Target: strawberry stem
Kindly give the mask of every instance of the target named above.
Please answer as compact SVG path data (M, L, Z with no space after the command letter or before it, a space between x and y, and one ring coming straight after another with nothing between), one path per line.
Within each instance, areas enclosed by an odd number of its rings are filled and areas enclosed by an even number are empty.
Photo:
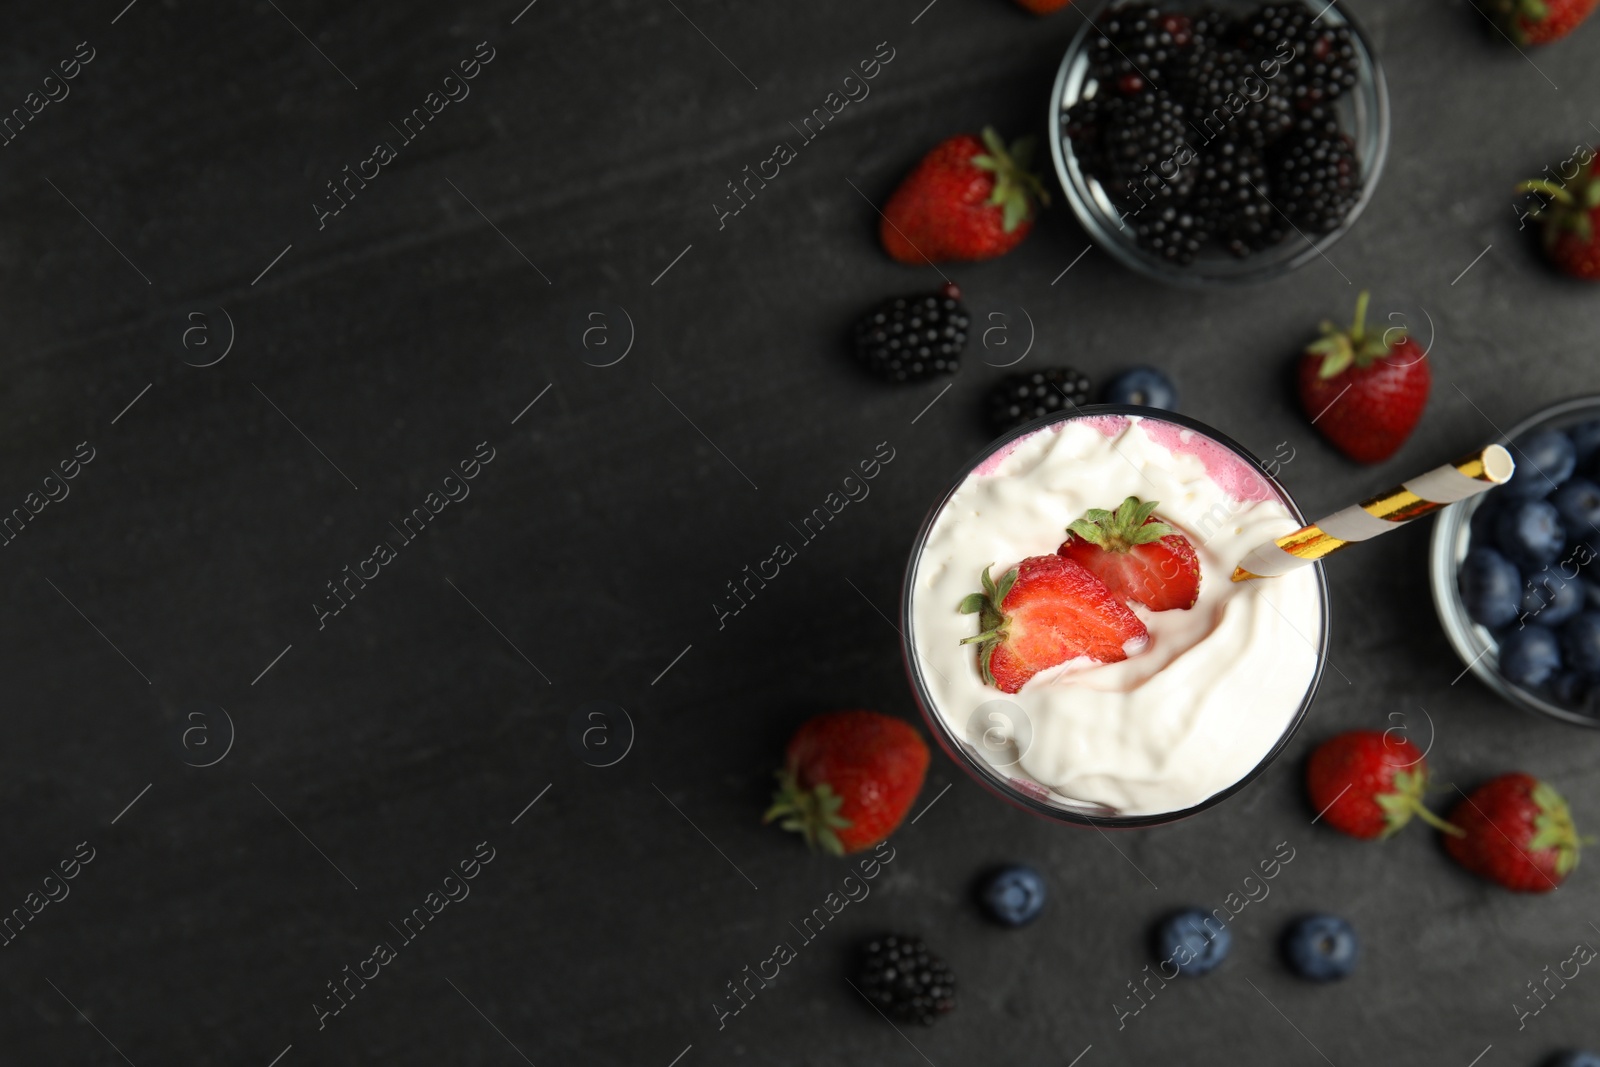
M1370 290L1363 290L1359 294L1354 318L1350 335L1355 347L1360 348L1365 337L1365 328L1370 298Z
M1566 206L1572 206L1575 202L1569 191L1561 185L1542 179L1524 181L1515 188L1518 193L1540 193L1549 197L1557 203Z
M1451 836L1460 837L1466 837L1465 831L1446 820L1430 810L1418 799L1413 798L1411 806L1414 814L1428 825Z

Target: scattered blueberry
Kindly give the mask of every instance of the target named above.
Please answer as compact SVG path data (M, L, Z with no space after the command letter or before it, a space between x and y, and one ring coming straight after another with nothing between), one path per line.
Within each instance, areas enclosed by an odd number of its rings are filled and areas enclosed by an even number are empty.
M1561 628L1561 650L1568 665L1573 669L1593 674L1600 674L1600 612L1584 611L1571 619Z
M1587 468L1590 462L1600 451L1600 419L1589 421L1567 429L1566 433L1573 444L1577 465L1582 468Z
M1546 569L1530 578L1524 587L1519 618L1524 623L1536 623L1543 626L1556 627L1573 617L1587 606L1587 590L1589 584L1578 578L1566 578L1553 570Z
M1499 665L1501 674L1512 683L1529 689L1536 688L1552 678L1562 665L1560 644L1554 631L1542 626L1529 626L1508 632L1499 643ZM1600 622L1600 615L1595 615L1596 622Z
M1555 505L1542 498L1515 501L1502 512L1496 524L1496 542L1506 556L1524 570L1535 570L1558 559L1565 544L1565 531Z
M1584 1050L1565 1050L1555 1055L1545 1062L1545 1067L1600 1067L1600 1054Z
M1458 584L1463 605L1470 618L1489 629L1496 629L1508 625L1516 618L1520 608L1522 580L1517 568L1495 549L1486 547L1474 547L1467 554L1458 571Z
M995 871L984 880L979 889L979 897L986 914L1004 926L1017 927L1030 923L1041 913L1046 897L1046 887L1042 876L1033 868L1022 865L1011 865Z
M1287 963L1298 975L1309 980L1325 982L1345 978L1354 969L1359 953L1359 941L1353 927L1344 919L1332 915L1318 914L1299 919L1286 929L1283 941L1283 949Z
M1196 977L1209 973L1225 960L1231 948L1231 931L1209 912L1191 908L1174 913L1162 921L1155 931L1155 948L1160 961L1173 963L1182 976Z
M1558 430L1539 430L1513 443L1510 449L1516 462L1516 471L1501 491L1512 497L1526 499L1547 496L1562 482L1571 476L1576 464L1576 455L1572 440Z
M1588 711L1591 697L1596 687L1596 678L1578 671L1567 670L1557 673L1549 685L1557 702L1575 710Z
M1177 401L1177 393L1171 381L1160 371L1152 367L1140 365L1130 368L1112 379L1106 387L1104 398L1106 403L1142 406L1174 411Z
M1592 534L1600 535L1600 486L1586 478L1574 477L1559 486L1549 498L1557 510L1566 530L1579 537L1586 537Z

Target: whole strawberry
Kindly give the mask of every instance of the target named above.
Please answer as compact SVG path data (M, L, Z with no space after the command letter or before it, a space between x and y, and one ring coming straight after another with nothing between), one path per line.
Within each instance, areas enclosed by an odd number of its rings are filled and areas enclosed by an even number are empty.
M1390 457L1408 437L1421 417L1431 387L1431 372L1426 351L1397 326L1369 335L1365 325L1370 293L1364 291L1359 296L1353 326L1346 332L1324 321L1321 339L1308 346L1301 358L1298 373L1299 398L1307 415L1330 443L1357 462L1375 463Z
M966 596L958 607L963 614L979 614L979 633L961 642L978 644L978 667L985 682L1009 694L1017 693L1036 673L1083 656L1105 663L1126 660L1130 646L1138 647L1148 640L1147 628L1108 587L1081 564L1059 555L1026 558L995 583L987 567L981 577L983 591Z
M1552 787L1524 773L1509 773L1490 780L1462 800L1449 819L1464 835L1445 839L1446 852L1467 870L1511 890L1523 892L1549 892L1562 882L1578 863L1580 843L1569 808L1563 798Z
M1058 549L1058 555L1074 560L1094 574L1114 593L1156 611L1192 608L1198 599L1201 573L1197 555L1189 539L1153 514L1159 502L1144 502L1130 495L1115 511L1091 509L1068 527L1067 538Z
M1493 8L1496 19L1501 28L1516 44L1523 45L1549 43L1566 36L1590 15L1600 0L1494 0Z
M1405 826L1415 816L1451 836L1462 832L1436 815L1421 802L1429 780L1424 754L1411 742L1391 732L1359 730L1337 735L1319 745L1307 763L1306 782L1309 799L1322 820L1340 832L1360 839L1387 838Z
M1572 276L1587 280L1600 280L1600 157L1565 184L1540 179L1526 182L1518 187L1518 192L1539 194L1546 202L1530 214L1540 223L1542 244L1546 256L1557 268Z
M781 828L802 833L808 844L839 856L869 848L888 837L904 818L920 790L929 761L929 750L915 729L901 720L872 711L848 710L820 714L803 723L787 744L785 768L776 773L780 784L763 822L779 821Z
M917 264L955 260L982 260L1000 256L1014 248L1031 230L1036 203L1048 203L1047 193L1039 178L1027 169L1034 149L1034 138L1022 138L1008 149L993 128L985 128L980 139L971 135L954 136L935 147L902 182L885 205L879 230L881 243L890 256L901 262Z

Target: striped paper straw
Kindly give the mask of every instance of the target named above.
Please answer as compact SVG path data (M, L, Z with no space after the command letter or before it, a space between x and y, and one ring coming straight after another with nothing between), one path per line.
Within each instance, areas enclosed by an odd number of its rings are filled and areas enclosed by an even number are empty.
M1506 482L1516 468L1510 453L1501 445L1490 445L1455 462L1438 467L1399 486L1249 552L1231 577L1234 582L1266 577L1276 577L1312 563L1355 542L1366 541L1455 502L1466 499Z

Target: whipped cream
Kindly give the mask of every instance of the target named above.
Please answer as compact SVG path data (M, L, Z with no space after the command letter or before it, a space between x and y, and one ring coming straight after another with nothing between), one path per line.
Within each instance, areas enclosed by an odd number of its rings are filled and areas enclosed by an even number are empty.
M1235 567L1251 549L1301 526L1260 470L1228 448L1178 424L1134 416L1095 416L1057 423L1016 440L970 473L933 522L912 579L909 639L935 712L980 755L1027 790L1047 790L1056 800L1125 815L1154 815L1188 809L1240 781L1264 759L1291 725L1317 673L1323 613L1317 571L1307 567L1270 580L1231 582ZM958 612L962 597L979 590L982 570L992 564L995 580L1026 557L1055 553L1070 523L1092 508L1115 509L1128 495L1160 502L1156 514L1190 539L1200 560L1200 598L1192 609L1157 612L1130 605L1149 630L1149 643L1118 664L1099 664L1083 657L1040 673L1011 696L983 683L973 646L959 643L976 632L977 616Z

